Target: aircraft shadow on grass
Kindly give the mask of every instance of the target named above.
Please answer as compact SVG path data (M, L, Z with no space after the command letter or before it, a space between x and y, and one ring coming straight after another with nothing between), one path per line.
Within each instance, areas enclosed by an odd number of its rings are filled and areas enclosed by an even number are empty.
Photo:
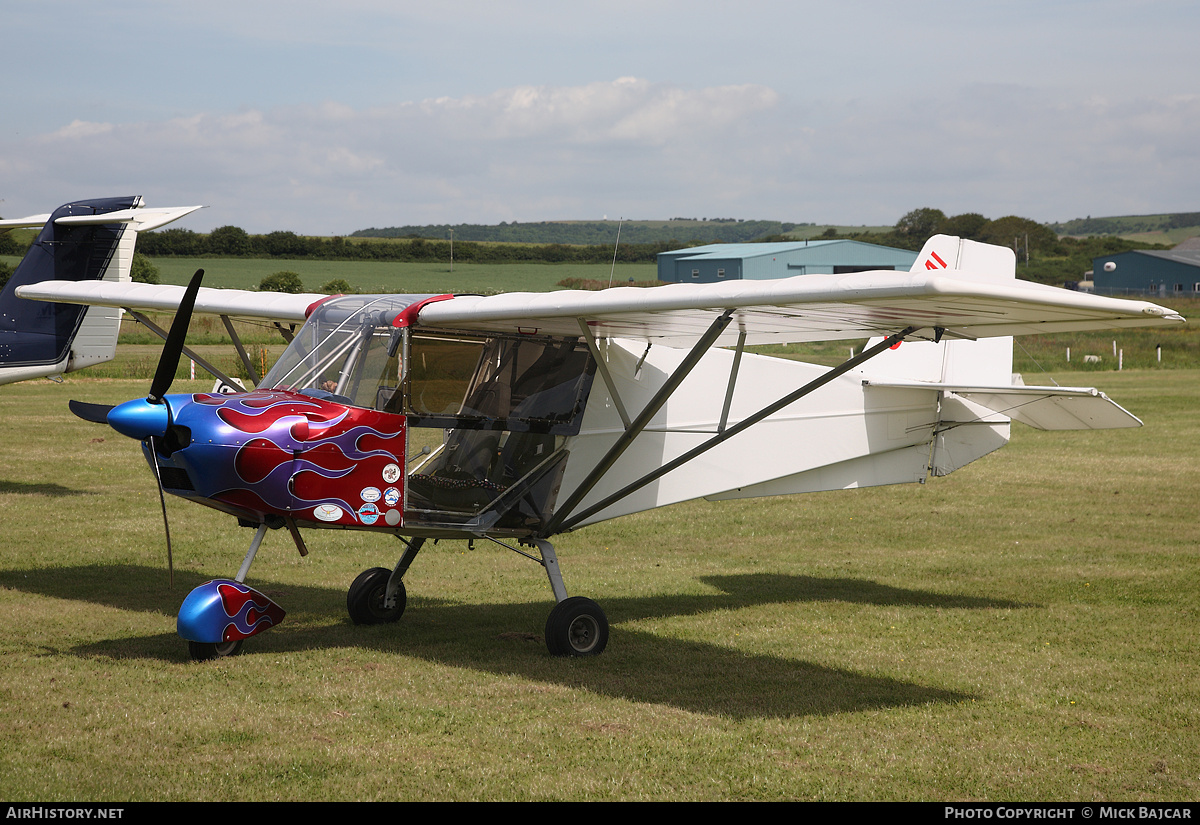
M1011 609L1029 606L1010 601L897 588L862 579L756 574L706 577L703 581L723 591L715 594L612 598L613 635L621 642L600 657L569 662L545 655L540 631L545 605L541 601L518 604L462 604L430 597L411 597L404 618L397 624L356 627L347 618L332 625L320 623L331 616L345 617L344 591L333 588L261 582L259 589L273 598L298 607L286 623L248 642L243 656L340 647L369 648L447 665L556 683L631 701L662 704L697 712L741 718L818 715L933 703L957 703L975 698L969 694L782 657L754 656L714 644L666 637L621 625L643 619L693 615L773 603L840 601L872 605L956 609ZM192 571L176 571L174 590L166 586L162 569L142 566L81 566L0 572L0 587L129 610L173 614L182 595L208 578ZM172 632L75 646L69 652L86 657L151 658L175 662L188 660L186 645Z
M29 482L0 479L0 494L35 495L45 495L53 497L60 497L86 495L94 495L90 491L75 489L52 483Z

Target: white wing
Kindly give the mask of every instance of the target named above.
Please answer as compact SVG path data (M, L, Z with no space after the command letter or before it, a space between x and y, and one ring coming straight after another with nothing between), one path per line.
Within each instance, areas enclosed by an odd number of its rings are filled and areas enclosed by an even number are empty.
M461 297L423 307L419 323L430 326L578 335L581 319L597 338L613 337L684 346L698 338L718 314L733 309L734 319L717 345L730 345L745 331L748 344L778 343L860 338L891 334L911 326L917 330L911 337L935 337L937 328L952 338L975 338L1182 323L1184 319L1173 311L1147 302L1119 300L1021 281L1000 282L989 276L957 271L939 273L875 271L838 275L804 275L786 279L698 285L684 284L650 288L623 287L596 292L511 293L488 297Z
M116 283L101 281L76 282L68 281L45 281L40 283L19 287L15 292L21 298L52 302L123 308L141 311L174 311L178 306L185 290L184 286L165 286L126 282ZM201 288L196 300L195 313L290 323L302 323L313 305L327 298L325 294L294 294L226 289Z

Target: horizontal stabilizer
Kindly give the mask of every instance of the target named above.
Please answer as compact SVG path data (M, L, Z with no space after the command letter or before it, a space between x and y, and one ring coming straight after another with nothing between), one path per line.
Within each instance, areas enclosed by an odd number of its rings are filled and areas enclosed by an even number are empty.
M54 222L59 225L99 225L115 223L130 223L139 231L148 231L172 222L202 208L199 204L195 206L152 208L140 207L92 215L77 215L60 217Z
M147 231L163 226L202 208L198 206L150 208L138 207L94 214L70 215L57 218L54 224L68 226L91 225L104 225L118 223L132 224L137 231ZM0 219L0 230L42 227L52 218L52 212L15 219Z
M928 390L952 393L1012 419L1042 430L1103 429L1138 427L1143 425L1140 420L1095 388L1077 388L1015 385L998 387L960 385L917 381L864 381L864 386L880 389Z
M18 228L31 228L35 227L40 228L50 219L51 213L42 214L13 219L0 219L0 230L6 230Z

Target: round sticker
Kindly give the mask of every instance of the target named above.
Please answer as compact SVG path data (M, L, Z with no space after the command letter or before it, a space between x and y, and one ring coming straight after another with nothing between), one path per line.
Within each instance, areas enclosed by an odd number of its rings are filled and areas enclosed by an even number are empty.
M394 509L389 509L385 515L385 521L390 526L395 526L399 524L401 520L401 515L399 511Z
M389 464L383 469L382 474L383 480L389 484L393 484L400 478L401 470L399 466L393 463L394 464Z
M330 522L339 520L343 516L343 511L340 506L332 504L323 504L315 507L313 511L315 517L320 520Z
M398 503L400 499L400 493L398 489L394 487L388 487L383 493L383 500L387 506L392 507Z
M361 490L360 497L365 502L373 502L378 501L381 496L380 490L376 487L367 487Z
M380 515L380 509L373 503L368 502L358 509L358 515L362 523L369 525L374 524Z

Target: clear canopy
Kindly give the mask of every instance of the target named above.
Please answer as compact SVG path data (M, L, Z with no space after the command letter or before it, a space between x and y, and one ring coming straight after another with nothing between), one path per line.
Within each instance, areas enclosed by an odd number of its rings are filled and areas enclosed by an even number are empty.
M349 296L328 300L318 307L259 386L286 389L357 406L408 415L411 425L569 434L577 432L595 367L585 344L579 338L469 332L394 326L402 311L432 295L390 295L386 296Z

